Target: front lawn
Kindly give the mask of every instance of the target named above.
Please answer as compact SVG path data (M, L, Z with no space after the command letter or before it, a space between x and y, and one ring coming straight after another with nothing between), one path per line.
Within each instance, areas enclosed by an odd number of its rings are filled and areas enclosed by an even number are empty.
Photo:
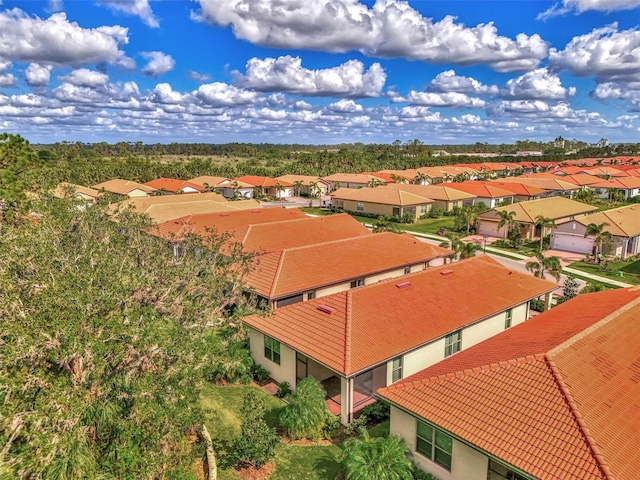
M640 260L630 263L620 269L622 271L626 273L638 275L640 275Z
M205 383L201 396L201 405L205 413L205 422L213 440L219 467L218 476L219 480L236 480L240 478L233 467L232 441L240 434L240 411L245 395L252 389L257 391L266 408L266 421L272 427L278 427L280 413L285 404L280 400L253 386L229 386L221 387ZM340 471L339 461L342 449L336 444L303 446L281 443L276 447L275 469L269 480L287 480L291 479L312 480L333 480Z
M622 269L625 267L634 265L623 261L615 262L611 262L605 271L600 265L596 264L586 263L581 261L570 264L568 267L602 277L615 280L632 285L636 285L640 284L640 276L636 274L627 273ZM622 271L624 276L619 275L618 271Z
M452 232L454 221L454 216L444 216L437 218L430 218L419 220L411 224L395 224L398 228L406 231L427 234L437 234L438 230L442 228L447 232Z

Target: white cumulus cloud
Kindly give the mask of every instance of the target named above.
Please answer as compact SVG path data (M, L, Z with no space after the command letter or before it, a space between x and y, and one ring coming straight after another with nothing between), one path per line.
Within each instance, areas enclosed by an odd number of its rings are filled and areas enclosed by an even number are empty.
M455 17L447 16L438 22L424 16L403 0L377 0L371 8L357 0L297 0L286 2L279 0L197 0L202 9L193 18L224 27L231 26L236 37L262 46L341 52L356 50L370 56L390 58L399 57L436 63L451 63L460 65L487 64L497 71L516 71L534 69L547 54L548 47L539 35L518 34L515 39L499 35L493 23L480 24L471 28L457 22Z
M232 106L239 105L246 105L255 103L259 97L256 92L246 90L220 82L212 83L201 85L196 92L196 96L206 104L216 107Z
M524 74L519 77L509 80L501 91L502 98L519 99L535 99L562 100L575 95L576 91L575 87L566 88L562 86L560 78L556 75L549 72L547 68L541 68Z
M90 87L94 87L106 85L109 81L109 76L103 73L84 68L74 70L67 75L58 77L61 81L67 82L74 85Z
M455 92L420 92L412 90L406 97L391 97L392 103L405 102L415 105L434 107L456 107L481 108L487 105L485 101L476 97L471 97L463 93Z
M555 4L547 10L539 14L537 18L543 20L553 17L563 15L570 13L574 13L578 14L587 11L592 11L610 12L634 9L640 7L640 0L562 0L562 2Z
M119 11L129 15L138 16L144 23L150 27L155 28L159 28L159 23L153 13L148 0L99 0L98 3L105 5L116 11Z
M363 111L362 105L357 104L352 100L342 99L327 106L327 109L335 113L354 113Z
M375 97L380 95L386 80L386 75L380 63L374 63L366 71L364 64L357 60L350 60L338 66L331 68L315 70L304 68L300 58L286 55L276 58L268 58L264 59L252 58L246 63L246 73L243 75L238 72L234 72L237 81L240 86L266 92L278 91L299 94L317 96Z
M142 52L141 55L148 61L147 65L142 68L141 72L146 75L156 77L163 75L174 69L176 63L172 56L158 51L151 51L147 52Z
M120 47L128 42L128 29L120 26L103 26L90 29L82 28L75 22L70 22L63 12L53 14L47 19L31 17L18 8L0 12L0 58L16 61L76 66L99 63L117 64L130 68L134 62L124 54Z
M427 86L427 90L439 92L453 92L496 95L500 89L495 85L485 85L472 77L458 76L454 70L450 70L439 73Z
M25 71L25 74L28 84L32 86L45 86L49 85L52 68L50 65L42 65L35 63L31 63Z

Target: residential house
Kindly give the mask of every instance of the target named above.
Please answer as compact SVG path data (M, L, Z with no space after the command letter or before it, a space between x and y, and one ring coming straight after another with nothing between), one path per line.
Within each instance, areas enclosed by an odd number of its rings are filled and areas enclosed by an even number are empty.
M422 270L429 267L443 265L448 257L453 255L453 251L423 242L408 234L399 235L394 233L388 232L271 251L260 255L255 259L256 267L246 278L246 282L264 301L265 306L276 308L321 297L364 285Z
M235 181L254 186L254 197L257 193L265 195L272 196L276 198L283 198L292 196L293 192L291 183L285 181L263 176L246 175L241 177L236 178Z
M200 193L204 191L204 187L189 181L167 178L162 177L148 182L144 184L157 190L156 194L161 193L166 195L181 194L189 194Z
M384 216L394 216L401 219L405 214L412 214L416 220L428 212L432 204L434 203L432 199L424 197L402 190L379 188L370 188L356 189L340 188L331 194L332 198L332 204L336 207L341 208L349 212L369 214Z
M245 182L243 182L225 177L205 176L200 176L189 180L191 182L201 186L207 191L215 191L221 193L225 198L236 199L249 199L253 198L254 186Z
M381 176L365 174L358 174L337 173L322 178L323 180L329 184L329 193L340 188L348 188L353 189L371 187L386 184L385 179Z
M608 199L616 199L615 192L621 192L620 200L628 200L639 195L640 195L640 177L628 177L612 178L608 180L602 180L596 183L589 185L590 189L595 190L599 198Z
M496 181L491 181L491 185L502 189L511 192L513 196L514 202L527 201L539 198L545 195L545 190L532 186L521 183Z
M304 195L311 197L327 195L329 188L329 182L326 181L319 177L303 175L282 175L276 178L276 180L280 180L292 185L293 194Z
M452 183L448 185L454 189L459 190L474 196L474 198L462 203L464 207L482 203L490 209L505 203L513 203L514 199L514 195L512 191L496 186L491 182L469 181L471 182Z
M346 424L352 421L354 413L373 401L373 394L378 389L419 371L443 359L524 321L529 317L529 301L544 294L547 301L557 284L503 266L488 256L477 257L360 287L276 309L267 315L253 315L245 318L244 323L249 327L251 355L256 362L268 370L276 382L287 382L294 388L300 379L311 375L322 382L327 392L329 408Z
M543 175L545 174L531 174L529 175L523 175L516 177L508 177L501 179L502 182L519 183L539 188L546 191L546 196L565 196L569 198L577 191L581 189L581 187L558 178L550 178Z
M507 226L498 227L501 218L499 212L505 211L514 213L514 220L520 223L522 238L532 239L549 234L550 232L541 230L541 226L536 224L536 220L539 216L551 219L555 222L556 226L596 211L598 208L563 197L547 197L540 199L516 203L511 205L495 208L478 216L477 229L478 234L494 237L503 237Z
M53 196L57 198L74 198L83 200L92 203L94 203L102 194L101 192L95 189L79 185L63 182L61 182L53 192Z
M158 190L152 187L132 181L120 179L114 179L91 186L94 190L103 191L131 198L144 197L154 194Z
M592 253L594 248L594 236L585 236L587 226L592 223L598 225L606 223L604 230L613 236L612 254L623 259L630 255L640 254L640 205L632 205L599 212L570 221L557 226L553 230L551 237L551 248L559 250L581 253Z
M450 184L423 185L419 185L395 183L386 185L378 188L379 189L400 190L433 200L432 207L437 207L446 212L450 212L457 207L461 207L465 204L473 203L475 196L457 189L451 188Z
M526 322L509 329L424 370L378 391L378 396L391 405L390 431L404 439L413 455L413 461L423 470L443 480L636 480L640 471L640 361L640 289L635 287L581 295Z

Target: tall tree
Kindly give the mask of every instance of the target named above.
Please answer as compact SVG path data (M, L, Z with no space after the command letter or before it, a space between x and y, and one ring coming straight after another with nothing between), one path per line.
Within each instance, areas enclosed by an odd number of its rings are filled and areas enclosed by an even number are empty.
M38 170L41 165L40 159L32 149L28 141L18 135L14 135L6 133L0 133L0 200L9 201L24 198L24 190L30 188L38 188Z
M516 222L515 217L516 213L512 211L508 212L505 210L497 211L499 219L497 226L498 230L502 228L504 231L503 235L503 239L506 240L507 233Z
M547 274L551 275L557 282L560 280L562 268L559 258L555 256L548 257L544 257L541 251L536 251L535 256L535 260L528 261L525 265L526 269L534 274L537 278L545 279Z
M534 223L536 226L540 226L541 231L540 234L540 250L543 250L543 242L545 235L545 233L555 227L555 222L553 219L539 215L535 219Z
M593 236L594 238L594 256L598 257L597 256L605 251L607 245L611 243L613 238L611 233L606 230L606 227L610 225L608 222L603 222L599 224L591 223L586 226L584 237Z

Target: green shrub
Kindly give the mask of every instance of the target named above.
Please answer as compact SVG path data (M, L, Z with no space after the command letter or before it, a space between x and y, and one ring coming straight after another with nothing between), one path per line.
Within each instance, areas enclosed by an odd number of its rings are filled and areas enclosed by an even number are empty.
M425 472L418 467L417 465L413 464L413 470L412 475L414 480L438 480L436 477L429 473Z
M536 311L540 312L544 311L544 301L539 299L534 299L530 301L530 309Z
M438 218L443 216L445 211L441 208L436 206L433 206L429 211L429 212L421 217L422 218Z
M324 389L318 380L312 377L305 377L298 385L295 392L288 398L289 404L283 410L280 416L280 422L289 436L294 439L309 439L318 440L322 437L322 433L326 423L327 417L326 413L328 409L325 399L326 393Z
M357 432L361 429L367 426L369 420L367 416L361 413L361 415L356 419L355 419L349 424L345 426L344 431L345 435L352 435Z
M253 371L255 363L251 357L248 350L244 339L238 340L224 340L221 345L218 355L215 356L213 362L204 368L204 375L206 380L214 382L219 382L247 384L253 381Z
M322 431L322 435L325 439L329 440L334 437L337 433L341 425L339 416L335 415L328 409L326 409L325 414L325 423L324 427Z
M278 383L277 387L276 396L280 398L285 398L291 395L292 391L289 382L283 381L285 382L282 382Z
M264 383L268 381L270 377L270 372L266 369L260 365L254 362L251 369L254 381L260 384Z
M400 222L403 223L409 224L414 223L415 219L415 215L409 212L405 212L402 216Z
M234 444L234 450L238 458L238 465L243 466L249 465L258 468L264 466L275 454L275 448L279 441L274 428L269 427L264 419L265 409L264 405L257 395L256 391L251 391L245 396L241 412L241 434Z
M368 420L370 424L376 424L381 422L389 418L390 414L390 405L384 402L379 401L367 406L362 409L361 416L365 416Z

